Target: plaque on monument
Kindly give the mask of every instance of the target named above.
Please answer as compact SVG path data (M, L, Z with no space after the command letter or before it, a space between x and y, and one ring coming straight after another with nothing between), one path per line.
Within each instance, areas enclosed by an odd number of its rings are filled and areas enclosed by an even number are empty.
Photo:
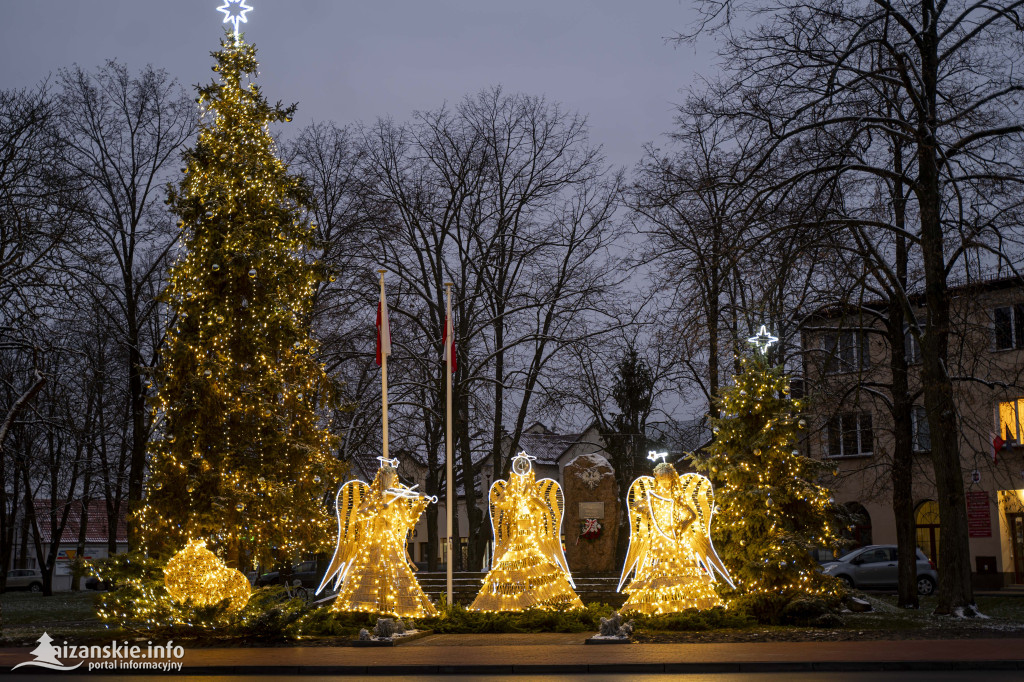
M595 519L605 519L605 502L579 502L579 508L578 515L580 519L592 518Z

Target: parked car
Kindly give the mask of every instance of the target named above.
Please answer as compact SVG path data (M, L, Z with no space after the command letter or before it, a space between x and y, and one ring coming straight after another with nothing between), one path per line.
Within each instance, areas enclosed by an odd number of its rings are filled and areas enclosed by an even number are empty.
M898 582L897 546L893 545L871 545L852 551L836 560L821 565L823 572L841 579L850 586L860 589L896 589ZM916 548L917 590L919 595L926 596L933 594L936 590L938 575L935 566L924 554L921 549Z
M84 588L90 590L105 591L110 589L110 582L105 580L101 581L98 577L92 576L86 579L84 583Z
M836 560L837 558L833 550L826 548L818 548L811 550L811 556L817 563L822 564L828 563Z
M295 580L300 580L303 587L314 589L319 586L320 578L316 569L316 561L312 560L308 560L300 563L292 567L292 572L291 581L293 585ZM261 575L256 579L255 583L257 587L261 587L276 584L283 584L283 580L279 571L272 571Z
M19 589L26 589L32 592L41 592L43 587L41 571L35 569L14 569L7 572L6 588L10 590Z

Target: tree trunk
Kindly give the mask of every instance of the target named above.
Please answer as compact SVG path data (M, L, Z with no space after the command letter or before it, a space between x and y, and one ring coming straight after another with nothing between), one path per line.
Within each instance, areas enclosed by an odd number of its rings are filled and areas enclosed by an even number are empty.
M912 485L913 463L913 434L911 417L912 403L909 391L903 331L904 323L904 313L901 301L892 296L889 302L888 334L891 351L890 364L892 375L892 405L894 425L894 445L891 469L892 505L897 531L898 587L898 607L918 609L916 565L916 532Z
M139 336L138 331L129 328L129 395L132 425L132 436L129 481L129 512L133 511L141 504L143 495L143 481L146 464L146 453L148 442L148 434L146 414L146 395L140 370L142 361L138 348ZM130 549L136 548L138 539L136 524L129 514L128 529L128 543ZM130 318L134 319L133 308L129 306Z
M460 455L462 474L462 482L465 493L465 507L467 514L467 550L466 565L462 565L462 558L460 550L460 570L480 570L480 562L482 545L480 541L483 534L481 526L481 516L478 512L475 483L476 475L472 460L472 453L469 435L469 400L464 391L460 391L457 396L452 396L458 398L456 414L458 415L458 430L459 436L456 440ZM488 491L482 491L485 496Z
M926 331L922 340L922 384L932 443L932 457L940 518L939 591L936 613L948 614L973 604L969 545L963 476L959 447L960 438L952 380L948 373L948 337L950 329L950 306L941 218L941 196L935 137L938 65L936 14L931 0L922 3L924 30L921 37L921 68L925 101L920 104L925 109L918 122L918 198L921 230L920 234L925 278L925 295L928 312Z

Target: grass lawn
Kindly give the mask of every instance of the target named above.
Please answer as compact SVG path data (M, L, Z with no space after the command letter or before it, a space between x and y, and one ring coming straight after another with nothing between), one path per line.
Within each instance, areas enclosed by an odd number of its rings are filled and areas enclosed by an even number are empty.
M55 639L74 636L77 641L85 639L109 639L114 633L99 622L94 613L95 592L60 592L51 597L45 597L38 593L12 591L0 595L0 606L2 613L2 643L8 645L34 642L44 630Z
M896 595L872 594L865 597L872 605L873 611L865 613L848 613L843 615L844 627L827 629L806 627L752 625L744 628L691 631L638 630L634 639L643 642L718 642L741 641L828 641L896 639L946 639L1024 637L1024 597L981 596L977 600L979 609L987 618L959 618L933 615L937 600L933 597L921 598L921 609L909 610L896 608Z

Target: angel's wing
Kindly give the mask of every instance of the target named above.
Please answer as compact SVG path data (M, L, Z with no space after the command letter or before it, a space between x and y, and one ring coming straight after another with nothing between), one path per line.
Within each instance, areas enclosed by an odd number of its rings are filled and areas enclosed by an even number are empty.
M679 481L682 487L683 502L692 509L697 518L689 526L687 531L695 553L710 577L715 581L715 570L732 587L734 587L727 570L713 547L710 531L710 526L714 508L714 496L712 483L705 477L698 474L691 473L680 476Z
M504 554L507 548L511 532L510 526L511 518L508 512L503 511L503 504L507 482L503 479L497 479L492 485L489 492L489 505L494 543L491 563L493 567Z
M316 593L320 593L332 578L335 578L333 589L337 589L344 578L348 567L357 550L359 530L356 513L361 505L370 495L370 487L362 481L354 480L346 483L339 489L336 499L336 512L339 530L336 551Z
M544 514L544 527L540 530L538 539L541 552L554 560L559 567L564 571L570 584L576 588L562 547L561 538L562 521L564 514L564 495L559 485L554 479L542 479L536 482L537 491L543 504Z
M649 496L653 490L655 482L653 477L643 476L636 479L630 487L627 497L627 504L630 527L630 542L617 591L621 591L623 585L650 548L650 534L654 529L651 524L651 515L647 506Z

